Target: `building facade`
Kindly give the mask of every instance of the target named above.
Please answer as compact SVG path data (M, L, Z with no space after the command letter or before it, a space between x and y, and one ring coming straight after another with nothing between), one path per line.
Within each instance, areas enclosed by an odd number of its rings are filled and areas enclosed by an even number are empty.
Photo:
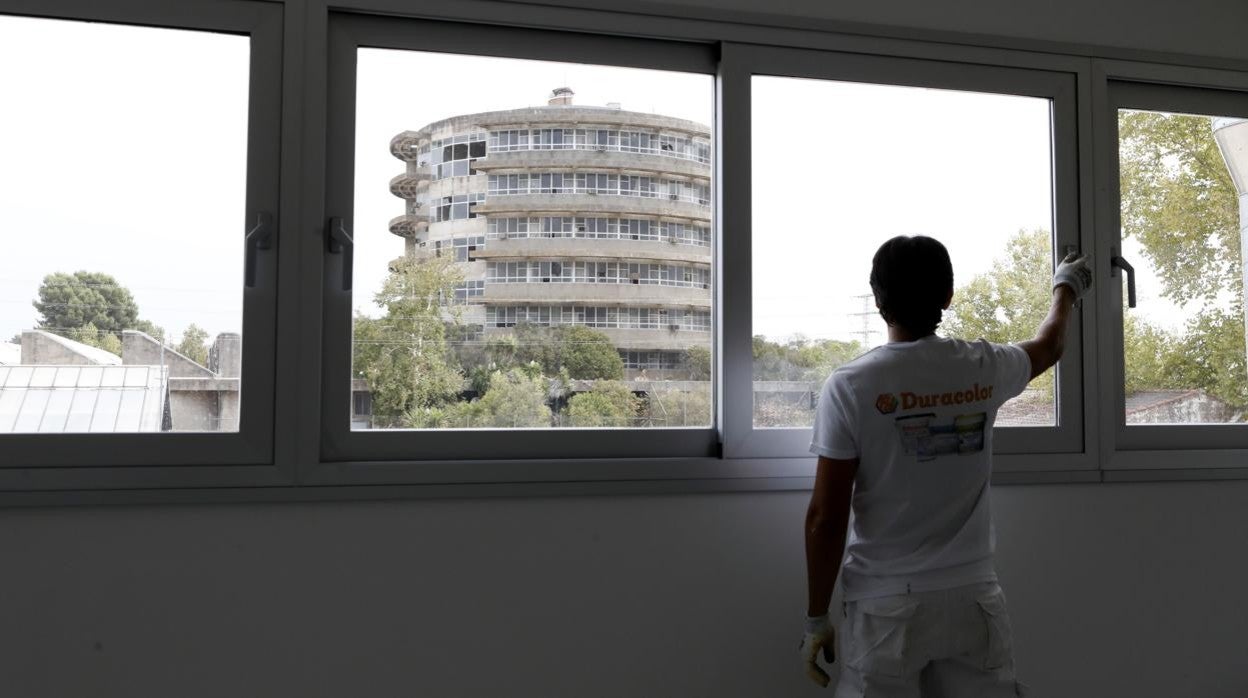
M486 335L504 333L517 324L589 326L606 334L620 352L629 376L676 377L690 347L710 347L712 281L711 136L709 127L692 121L622 110L618 105L595 107L573 105L571 89L558 88L546 106L454 116L393 137L390 150L407 168L390 182L390 191L405 201L405 213L391 220L390 232L406 239L406 254L453 255L465 278L454 294L465 323L481 326Z

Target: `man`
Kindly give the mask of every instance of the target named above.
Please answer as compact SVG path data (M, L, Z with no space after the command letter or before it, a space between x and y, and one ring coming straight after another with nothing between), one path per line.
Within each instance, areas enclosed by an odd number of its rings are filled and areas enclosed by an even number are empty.
M1067 325L1075 301L1091 287L1092 275L1087 258L1069 255L1054 275L1052 306L1033 339L1012 345L939 338L934 333L953 297L953 270L945 247L933 238L902 236L884 242L874 257L870 280L877 306L889 329L889 342L835 370L822 388L811 448L818 456L816 480L805 524L809 592L807 625L801 649L809 676L823 687L830 679L816 661L820 653L828 663L835 660L836 634L827 612L840 566L845 601L840 626L841 677L834 697L979 698L1022 694L1014 675L1009 619L994 568L989 496L993 424L999 407L1060 359Z

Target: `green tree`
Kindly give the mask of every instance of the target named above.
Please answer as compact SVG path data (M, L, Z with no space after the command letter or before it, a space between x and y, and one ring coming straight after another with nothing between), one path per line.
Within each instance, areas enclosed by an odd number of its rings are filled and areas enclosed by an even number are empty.
M753 376L755 381L823 381L831 371L861 354L864 349L860 343L835 340L812 340L800 335L795 336L783 343L773 342L760 335L755 335L752 342L753 366Z
M710 346L695 345L687 348L682 355L681 366L683 371L687 372L687 380L710 380L712 364Z
M995 260L991 271L976 276L955 292L954 298L942 324L943 335L970 340L984 339L1001 344L1031 339L1046 316L1051 302L1052 255L1051 236L1048 231L1038 229L1030 231L1020 230L1008 239L1004 256Z
M354 375L366 380L373 397L374 415L395 418L454 400L463 388L463 375L451 359L446 339L446 324L443 318L444 311L453 314L453 306L443 306L443 300L452 296L455 285L463 279L452 258L414 258L401 259L392 265L391 272L374 298L376 303L386 309L386 315L376 319L357 315L354 322Z
M121 353L120 333L125 330L137 330L144 331L163 342L164 331L147 320L139 319L139 308L130 291L110 275L98 272L78 271L71 274L57 272L45 276L39 288L33 305L39 313L38 328L115 353Z
M1160 369L1146 357L1138 356L1139 364L1128 363L1128 389L1175 387L1198 388L1240 410L1248 406L1248 370L1245 365L1241 244L1238 226L1238 196L1213 135L1209 117L1145 112L1122 112L1119 119L1120 145L1120 182L1123 236L1140 240L1143 253L1158 273L1165 298L1185 307L1190 318L1181 336L1168 338ZM1135 338L1148 343L1156 337Z
M622 427L633 426L641 408L642 403L623 382L612 380L597 380L589 391L578 393L569 399L567 414L572 427Z
M576 325L560 325L552 330L553 343L560 356L560 367L566 369L571 378L589 380L601 379L612 380L622 379L624 367L622 358L608 336L592 328Z
M512 369L505 372L498 372L492 377L489 388L478 403L487 426L503 428L548 427L552 425L552 412L547 403L548 391L546 379L534 370Z
M1164 296L1180 304L1196 299L1214 301L1224 288L1242 302L1242 286L1237 193L1212 133L1209 117L1147 112L1122 112L1119 118L1120 148L1120 183L1123 236L1140 239L1144 253L1161 278Z
M95 272L79 271L70 274L58 272L45 276L38 290L38 298L33 304L40 314L39 327L59 334L91 325L100 332L117 332L132 328L138 319L139 309L130 291L109 275Z
M209 333L192 322L184 331L181 340L174 350L201 365L206 365L208 360L208 347L206 343Z

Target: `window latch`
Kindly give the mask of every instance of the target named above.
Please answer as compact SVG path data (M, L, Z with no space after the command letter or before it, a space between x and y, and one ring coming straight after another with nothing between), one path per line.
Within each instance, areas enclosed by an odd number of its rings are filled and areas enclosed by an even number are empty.
M1119 269L1126 272L1127 277L1128 295L1128 307L1133 308L1137 307L1137 301L1135 277L1135 271L1132 265L1120 255L1117 246L1111 249L1111 256L1110 260L1111 268L1111 277L1117 278Z
M256 279L257 251L266 251L272 249L272 214L265 212L259 212L255 225L250 228L245 235L245 286L253 289L256 285Z
M342 290L348 292L352 290L353 261L353 250L354 244L352 236L345 226L344 219L338 217L330 218L327 233L327 247L329 253L341 255L342 259L341 275L342 283Z

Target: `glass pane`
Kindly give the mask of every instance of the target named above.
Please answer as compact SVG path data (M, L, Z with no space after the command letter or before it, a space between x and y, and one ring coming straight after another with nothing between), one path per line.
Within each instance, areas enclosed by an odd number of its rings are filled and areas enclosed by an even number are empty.
M68 418L64 427L65 432L84 432L89 430L99 394L99 390L80 390L75 391Z
M888 340L887 327L876 309L869 280L873 255L882 243L897 235L928 235L944 243L953 262L955 295L936 333L940 336L1010 343L1031 338L1049 308L1052 268L1051 105L1048 99L832 81L758 76L753 78L753 246L754 421L755 427L805 427L813 424L815 401L822 383L833 369ZM1049 372L1001 408L996 425L1054 425L1056 418L1053 372ZM819 124L818 137L798 140L793 151L785 145L796 124Z
M1248 228L1248 120L1122 109L1119 113L1119 152L1123 256L1136 268L1138 307L1127 308L1126 286L1123 290L1125 416L1126 424L1187 424L1243 422L1248 403L1248 376L1245 371L1244 272L1241 255Z
M62 412L45 430L94 431L197 431L219 422L221 431L237 431L243 301L243 247L250 47L247 36L0 15L0 96L0 211L7 231L0 260L0 357L20 374L15 390L32 389L19 417L0 427L0 433L38 429L33 400L48 400ZM93 421L96 398L81 399L81 386L124 385L124 364L145 373L153 367L167 375L206 380L143 384L149 400L177 402L170 425L132 420L117 426L116 412ZM103 375L99 368L114 366L123 373ZM212 419L223 412L236 416L224 421ZM75 408L67 421L61 405Z
M98 398L95 404L95 411L93 415L90 428L90 432L114 432L117 427L117 420L122 391L114 389L103 389L98 392Z
M359 50L355 189L355 284L351 422L354 429L649 427L707 427L711 419L711 176L710 151L714 90L711 76L651 70L377 49ZM579 138L574 130L587 122L602 130L642 132L647 140L622 148L620 138ZM679 224L684 232L668 239L634 233ZM395 91L413 75L422 75L422 90ZM453 169L435 167L439 150L443 157L462 158ZM622 170L652 172L627 185ZM673 148L659 148L660 137L669 138ZM654 198L651 190L675 194Z
M51 392L39 430L43 432L60 432L64 431L74 394L73 390L57 390Z

